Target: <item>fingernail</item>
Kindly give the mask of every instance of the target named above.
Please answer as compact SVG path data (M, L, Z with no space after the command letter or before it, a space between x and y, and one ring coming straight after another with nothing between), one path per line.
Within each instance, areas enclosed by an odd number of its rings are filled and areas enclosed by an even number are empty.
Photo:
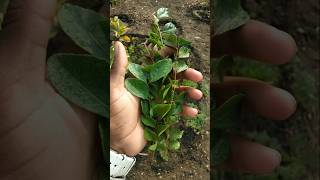
M298 48L295 41L292 36L288 33L284 31L282 31L280 30L285 38L289 40L291 43L292 48L295 54L298 50Z
M273 169L273 170L279 166L280 166L282 159L282 158L281 154L277 151L273 149L268 149L269 152L268 152L271 156L271 158L272 156L274 160Z
M297 103L294 97L288 92L282 89L278 88L276 89L278 90L277 92L279 96L280 97L286 102L286 106L282 107L284 108L283 112L283 116L282 119L284 120L289 118L296 110Z
M190 114L192 117L196 117L198 114L198 109L194 108L191 108L192 112L192 115Z
M272 163L268 165L268 168L264 169L263 170L259 172L255 171L249 172L247 173L254 173L258 174L262 176L267 176L273 173L276 168L280 166L282 159L281 154L277 151L273 149L269 148L265 148L265 156L269 157L269 161L270 159Z
M120 47L119 42L114 42L115 58L116 60L119 55Z
M278 167L281 163L282 159L282 158L281 154L277 151L276 150L272 150L275 152L273 152L275 157L277 158L277 163L276 163Z
M287 52L286 56L283 57L283 60L287 60L288 61L292 59L295 55L298 50L298 48L294 39L290 34L277 28L273 27L271 27L271 31L272 31L274 36L283 41L280 42L286 42L285 47ZM288 42L290 42L291 43L286 43Z

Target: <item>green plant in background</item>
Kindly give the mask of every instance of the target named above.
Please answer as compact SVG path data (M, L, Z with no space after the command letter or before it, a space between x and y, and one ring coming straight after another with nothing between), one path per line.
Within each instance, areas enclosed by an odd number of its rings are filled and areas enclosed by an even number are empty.
M102 149L105 160L109 156L108 137L107 125L109 116L109 105L107 95L109 93L108 82L109 77L108 66L110 66L108 60L109 54L109 50L106 48L108 40L107 19L98 14L97 12L69 4L64 4L61 8L57 17L61 28L77 45L89 53L87 54L73 54L67 53L55 54L48 59L48 75L52 84L61 95L73 103L95 114L99 115L99 127L102 144ZM107 172L105 168L105 162L101 160L101 179L107 177Z
M184 120L185 126L188 127L192 128L196 134L199 134L204 132L204 128L206 121L210 118L208 114L209 108L209 104L204 101L206 100L197 101L196 103L193 99L187 98L186 103L189 106L195 108L199 110L198 115L195 117L189 118L191 117L185 117ZM186 86L195 88L201 90L203 94L203 97L209 97L209 78L204 76L204 80L199 84L189 80L183 80L181 84L183 85L181 86Z
M125 82L126 88L134 95L141 99L141 105L142 113L141 120L144 127L144 135L148 143L147 149L153 154L158 152L164 160L169 160L169 152L179 150L182 136L184 132L179 126L182 122L180 116L185 98L185 92L176 90L181 86L197 87L197 84L186 80L182 81L177 79L177 75L188 68L186 61L190 56L190 42L177 36L176 31L176 27L171 21L162 26L158 22L169 17L168 8L160 8L153 16L153 20L148 38L144 39L142 43L136 41L126 35L127 28L124 23L116 17L110 18L111 35L111 39L121 41L127 46L129 60L128 71ZM162 52L170 47L173 52L173 55L166 55ZM110 59L113 59L114 49L111 45Z

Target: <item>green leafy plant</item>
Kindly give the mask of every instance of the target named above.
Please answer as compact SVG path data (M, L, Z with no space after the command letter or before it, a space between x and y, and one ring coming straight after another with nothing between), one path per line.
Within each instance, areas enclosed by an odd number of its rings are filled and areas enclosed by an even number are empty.
M107 59L109 52L105 47L107 47L107 34L106 30L102 25L102 23L106 23L106 19L95 12L90 10L68 4L65 4L60 10L58 15L59 23L64 32L80 47L87 51L90 54L56 54L49 58L48 63L48 74L52 83L59 93L72 102L86 109L103 117L108 117L108 108L106 92L109 91L105 82L108 76Z
M108 28L107 19L98 14L97 12L69 4L64 4L59 11L57 18L60 26L65 33L81 48L88 52L87 54L75 54L67 53L55 54L49 58L47 63L48 67L48 75L52 84L59 93L71 102L95 114L99 115L99 127L102 144L102 151L105 159L107 159L109 151L107 126L109 115L109 105L107 95L109 93L108 82L109 77L108 66L110 66L108 62L109 52L107 48L108 37ZM105 169L105 161L101 159L101 179L105 179L107 176L107 172Z
M186 61L190 56L190 42L177 36L176 31L176 27L173 23L169 22L162 26L160 25L159 21L169 18L168 8L160 8L153 16L153 20L150 32L147 38L139 41L133 37L129 37L126 32L128 29L123 22L116 17L111 18L110 22L111 32L111 39L121 41L126 44L129 58L128 72L125 81L125 85L129 92L141 99L141 109L142 113L141 120L144 127L144 135L148 143L147 150L153 154L159 153L163 160L169 160L169 152L179 150L182 136L184 132L178 125L182 123L180 115L185 98L185 92L176 90L181 85L187 86L186 82L177 79L177 75L188 68ZM170 55L163 54L164 49L170 48L174 53ZM114 49L111 45L110 59L113 60Z

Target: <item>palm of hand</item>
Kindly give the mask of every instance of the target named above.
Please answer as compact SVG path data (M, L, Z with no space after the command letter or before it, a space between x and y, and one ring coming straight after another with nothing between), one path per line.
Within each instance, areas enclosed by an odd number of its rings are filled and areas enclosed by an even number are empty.
M90 179L94 174L97 152L97 123L94 115L69 103L59 96L45 79L46 49L50 25L49 20L54 9L53 1L50 3L42 1L29 1L21 6L24 11L11 11L10 7L7 17L5 27L1 32L0 55L0 82L1 86L0 97L0 112L2 116L0 124L0 142L1 146L0 153L0 179L50 179L84 179ZM35 7L42 6L43 8L37 9L23 8L25 5L29 7ZM21 1L12 1L12 7L17 4L21 3Z
M78 178L88 179L92 175L95 165L95 155L96 149L94 149L96 136L96 123L93 115L77 107L71 105L58 95L45 80L44 71L45 53L45 49L39 51L37 46L29 44L23 48L19 49L14 53L5 53L4 48L0 49L3 50L0 54L1 59L10 59L18 64L24 64L33 58L43 62L38 65L34 65L12 71L8 71L6 78L1 78L2 90L0 94L1 104L0 111L3 116L0 131L1 157L7 157L0 164L0 177L4 178L10 177L16 179L24 178L28 175L36 175L44 178L51 174L53 179L62 179L67 177L74 178L70 173L75 171L80 172ZM15 57L16 53L27 58ZM2 69L9 67L6 65L2 65ZM58 166L61 168L53 168L53 166ZM35 171L37 169L42 169L43 171ZM35 55L32 54L36 51Z
M77 175L79 179L92 177L95 165L96 155L96 122L93 115L79 108L69 104L60 96L56 93L45 79L45 50L31 43L27 43L19 48L15 47L15 53L10 53L9 48L14 46L9 43L0 45L0 55L1 59L8 59L17 64L17 69L4 71L10 66L2 61L3 65L1 66L2 72L7 72L7 74L1 78L2 90L0 93L1 105L0 111L2 118L0 131L1 157L6 157L0 164L1 169L0 174L0 178L8 178L19 179L24 178L29 175L36 175L45 179L51 174L53 179L76 178L69 172L82 172ZM19 64L30 64L30 66L23 66L19 67ZM30 63L31 59L41 63Z
M141 151L145 144L145 141L142 135L137 136L137 134L141 134L143 130L140 124L140 100L127 91L124 87L120 90L111 86L110 96L110 119L113 119L110 123L110 133L111 137L110 142L111 147L120 152L133 156ZM122 149L122 144L125 144L126 149Z

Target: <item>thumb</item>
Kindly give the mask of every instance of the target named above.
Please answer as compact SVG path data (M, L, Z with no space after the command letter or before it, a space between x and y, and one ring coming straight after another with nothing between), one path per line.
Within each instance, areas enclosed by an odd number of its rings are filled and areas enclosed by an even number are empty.
M111 69L110 77L111 87L124 87L124 82L126 71L126 69L128 62L127 56L125 48L121 42L116 42L114 43L115 51L115 55L114 62Z
M34 45L46 48L48 41L50 30L56 10L57 0L11 0L8 7L8 10L4 19L3 29L1 34L3 38L6 38L9 42L26 41Z

